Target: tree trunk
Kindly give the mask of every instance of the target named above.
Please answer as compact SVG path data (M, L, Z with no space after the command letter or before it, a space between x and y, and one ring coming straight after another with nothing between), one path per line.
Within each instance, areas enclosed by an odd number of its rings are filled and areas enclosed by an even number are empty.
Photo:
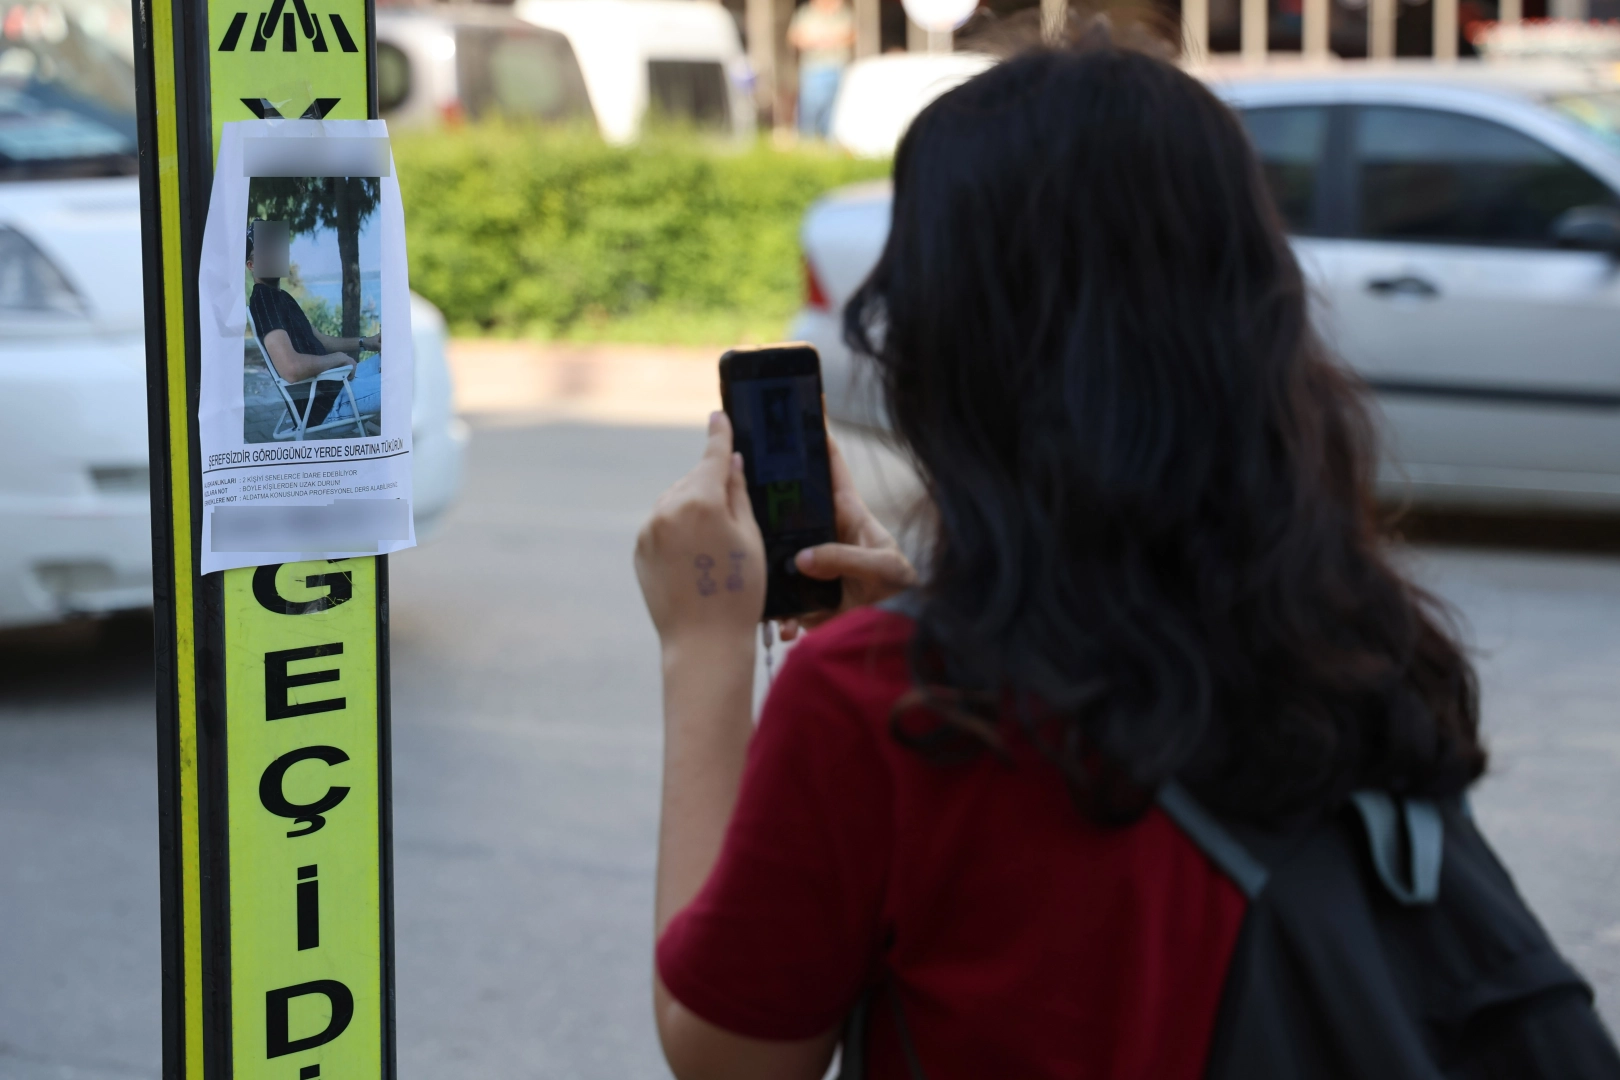
M360 216L357 211L354 186L360 182L349 178L336 178L336 215L339 252L342 269L341 306L341 337L359 337L361 305L361 272L358 247Z

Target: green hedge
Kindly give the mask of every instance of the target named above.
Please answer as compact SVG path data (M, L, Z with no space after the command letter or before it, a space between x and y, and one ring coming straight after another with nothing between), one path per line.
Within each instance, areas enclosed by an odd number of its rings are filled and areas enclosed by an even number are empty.
M667 133L630 148L609 147L589 133L472 125L463 129L397 135L394 147L406 213L411 285L443 310L455 333L707 343L777 338L801 300L803 287L797 233L803 213L815 197L842 184L888 175L888 162L858 161L820 147L778 151L763 142L743 150Z

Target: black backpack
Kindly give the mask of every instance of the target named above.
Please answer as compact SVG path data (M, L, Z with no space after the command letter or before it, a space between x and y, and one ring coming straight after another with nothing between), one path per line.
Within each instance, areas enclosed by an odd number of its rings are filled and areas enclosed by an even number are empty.
M1219 819L1176 783L1160 792L1159 806L1248 897L1248 907L1225 980L1205 1080L1620 1080L1620 1056L1593 1008L1591 988L1558 953L1477 829L1464 801L1399 800L1381 792L1359 792L1340 810L1285 830L1269 831ZM841 1054L840 1080L865 1080L866 1029L876 1001L886 998L894 1014L912 1080L926 1080L897 995L887 985L867 996L849 1018Z

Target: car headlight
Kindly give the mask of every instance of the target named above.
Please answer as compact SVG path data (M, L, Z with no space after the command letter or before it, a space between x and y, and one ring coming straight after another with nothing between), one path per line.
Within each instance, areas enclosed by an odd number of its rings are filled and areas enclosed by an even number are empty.
M0 226L0 319L8 312L30 312L81 315L85 313L85 303L65 277L43 252L21 233L9 227Z

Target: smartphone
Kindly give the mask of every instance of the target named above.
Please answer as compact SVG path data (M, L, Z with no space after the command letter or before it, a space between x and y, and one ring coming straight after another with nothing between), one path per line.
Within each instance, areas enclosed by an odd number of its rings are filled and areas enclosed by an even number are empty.
M786 618L839 607L842 595L841 580L821 581L799 574L793 557L805 548L836 540L833 494L819 358L814 348L804 342L728 350L721 358L719 368L723 407L733 426L735 450L742 453L751 504L764 539L767 571L766 618Z

